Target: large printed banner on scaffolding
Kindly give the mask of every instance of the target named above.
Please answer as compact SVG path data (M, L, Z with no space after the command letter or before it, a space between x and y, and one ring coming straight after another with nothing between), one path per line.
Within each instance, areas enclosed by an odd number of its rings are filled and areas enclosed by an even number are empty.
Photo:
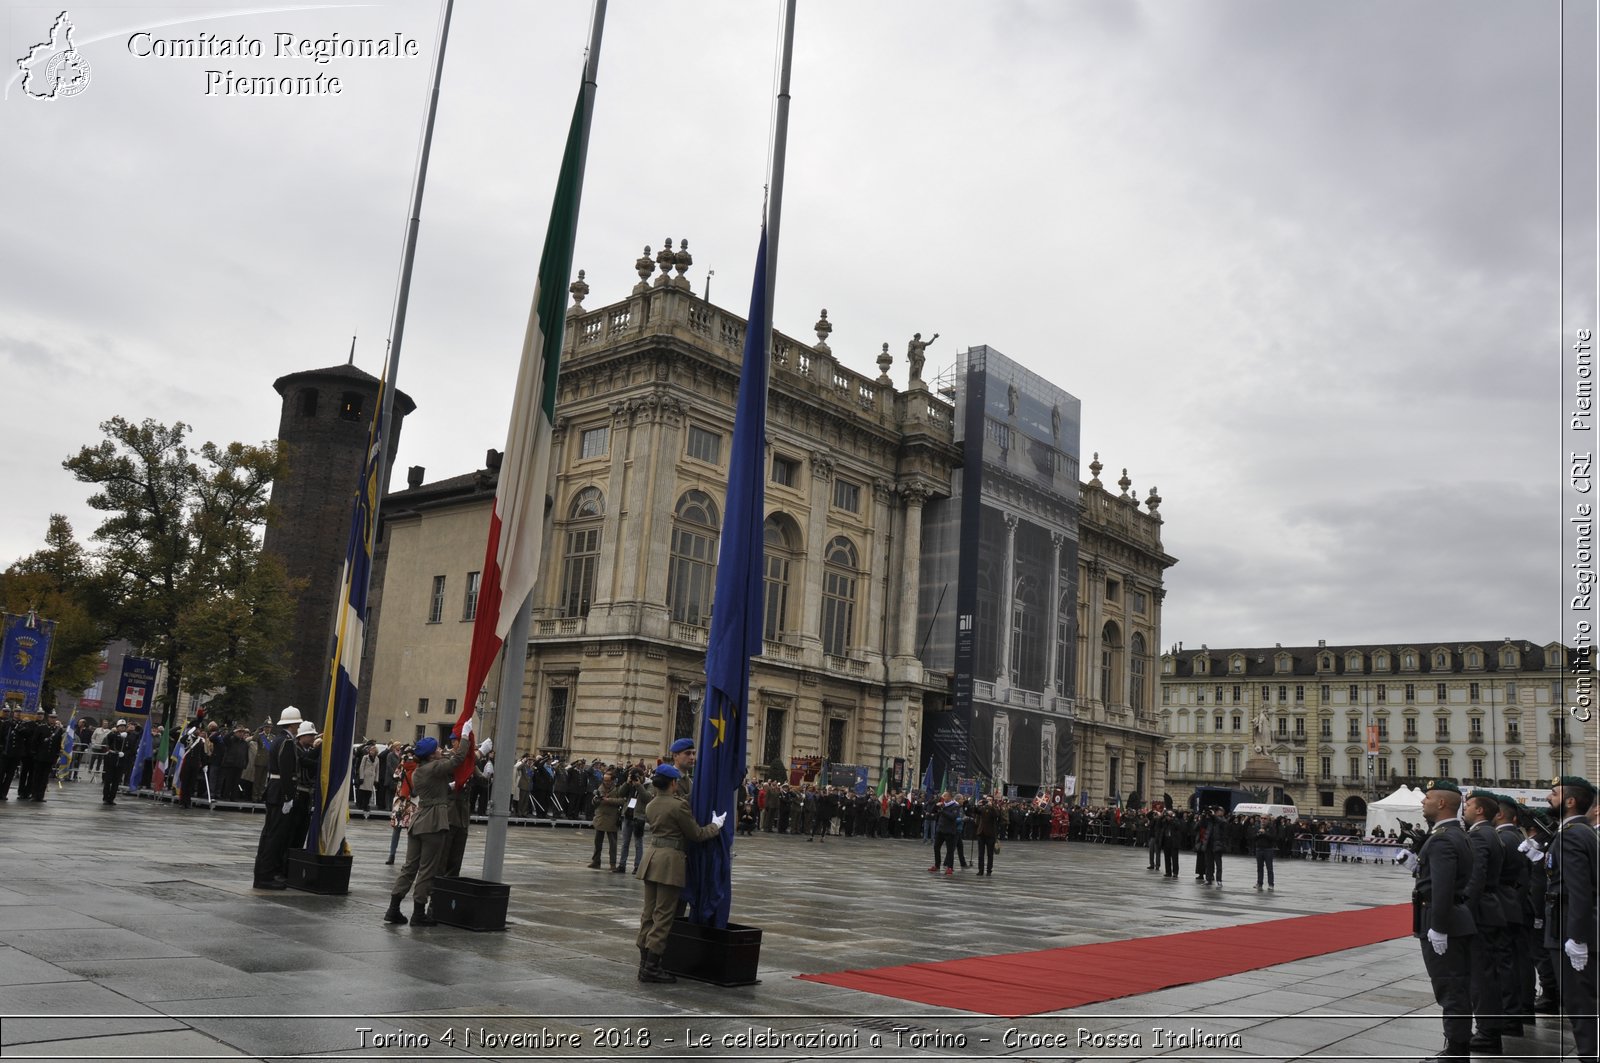
M118 685L115 703L115 712L120 717L143 717L149 714L154 693L158 661L128 656L123 659L121 675Z
M25 713L36 714L40 712L40 693L56 621L40 619L33 615L0 614L3 618L3 636L0 640L0 698L6 706Z

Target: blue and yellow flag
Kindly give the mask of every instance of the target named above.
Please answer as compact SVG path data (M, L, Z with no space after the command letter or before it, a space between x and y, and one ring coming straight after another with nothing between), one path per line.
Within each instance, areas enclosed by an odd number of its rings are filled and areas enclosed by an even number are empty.
M369 432L365 462L353 502L351 523L335 620L336 637L330 664L328 692L323 730L319 784L313 805L307 848L314 846L319 855L349 854L346 836L349 801L349 778L353 751L360 665L363 651L371 564L375 542L385 430L382 420L385 383L381 383Z
M696 821L705 824L718 811L734 818L736 791L745 774L750 659L762 652L764 575L764 487L768 374L767 336L762 335L766 319L767 237L763 226L754 277L730 457L729 483L721 535L706 666L707 690L701 724L692 808ZM731 853L735 825L728 823L719 837L695 847L690 851L686 890L690 919L698 924L726 927L731 901Z

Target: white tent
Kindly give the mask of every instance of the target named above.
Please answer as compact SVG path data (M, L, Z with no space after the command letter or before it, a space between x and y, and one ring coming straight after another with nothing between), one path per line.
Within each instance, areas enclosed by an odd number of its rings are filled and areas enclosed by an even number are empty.
M1387 797L1368 805L1365 831L1369 836L1375 827L1382 827L1386 834L1391 835L1400 828L1400 819L1414 826L1422 826L1422 791L1403 785Z

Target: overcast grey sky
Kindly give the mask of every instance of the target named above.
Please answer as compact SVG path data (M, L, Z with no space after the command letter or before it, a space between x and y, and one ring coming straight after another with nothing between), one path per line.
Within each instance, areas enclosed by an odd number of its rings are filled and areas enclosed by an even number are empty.
M1170 554L1163 641L1199 645L1561 636L1558 14L1553 5L1475 0L1141 3L1124 0L800 0L775 327L802 339L827 306L836 356L863 373L888 340L900 384L910 334L941 332L929 369L987 343L1082 398L1084 467L1098 450L1111 483L1125 465L1141 498L1158 485ZM65 512L85 539L99 521L61 464L112 415L192 423L195 439L266 441L277 431L277 375L342 362L357 331L357 364L377 373L387 332L439 9L435 0L385 0L361 5L68 7L93 81L71 99L28 100L12 75L2 104L6 157L0 169L0 375L12 442L0 455L0 566L38 546L50 512ZM580 78L588 2L459 3L450 39L399 386L418 400L397 459L436 478L468 471L499 446L565 129ZM779 13L777 1L611 2L576 257L597 307L627 294L641 247L688 237L694 287L742 313L759 230ZM274 60L274 35L418 38L422 54L398 59ZM205 95L208 68L244 75L335 74L343 93L290 99ZM142 29L159 38L260 37L263 58L138 58L128 38ZM4 4L7 67L47 34L60 6Z

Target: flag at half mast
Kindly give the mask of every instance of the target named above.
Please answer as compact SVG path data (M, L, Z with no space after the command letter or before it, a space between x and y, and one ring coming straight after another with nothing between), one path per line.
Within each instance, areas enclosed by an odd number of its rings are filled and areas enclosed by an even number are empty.
M470 722L487 676L519 609L532 592L540 562L555 401L565 323L565 301L572 264L582 180L585 91L580 91L569 129L526 328L507 439L497 483L469 655L466 692L454 733L461 735ZM475 753L470 753L456 773L459 786L471 777ZM521 651L514 656L513 666L522 667Z
M764 576L764 487L768 377L768 337L763 334L767 293L767 232L763 226L756 264L730 454L729 479L716 571L716 581L706 663L707 686L699 738L696 783L690 795L695 822L708 823L715 813L734 814L735 790L745 775L748 707L751 657L762 653ZM731 903L731 861L734 830L729 825L715 838L693 847L689 855L686 888L690 919L697 924L726 927Z
M318 855L348 855L347 832L351 761L370 578L374 548L386 425L382 418L384 390L387 386L388 371L380 384L373 420L370 424L364 466L354 495L346 556L341 573L339 602L335 619L335 640L329 667L329 679L318 786L308 838L315 838Z

